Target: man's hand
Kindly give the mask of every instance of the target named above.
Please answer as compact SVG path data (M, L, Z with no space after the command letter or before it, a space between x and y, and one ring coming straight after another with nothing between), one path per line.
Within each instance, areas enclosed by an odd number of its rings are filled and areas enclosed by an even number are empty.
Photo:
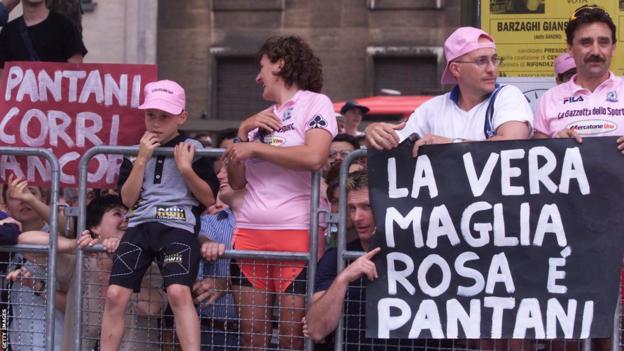
M258 128L271 133L281 128L282 122L280 118L276 116L273 112L264 110L248 118L242 122L239 128L238 136L244 141L247 141L247 134L252 130Z
M555 134L554 138L574 138L580 145L582 142L582 138L578 133L576 130L572 130L568 128L564 128Z
M25 180L15 177L14 174L10 174L7 181L8 188L7 189L7 197L15 200L22 201L26 203L31 204L37 200L34 195L29 189L27 180Z
M213 241L207 241L202 244L201 249L201 254L204 259L208 261L216 261L219 257L224 255L225 249L225 245L221 243Z
M338 277L344 279L349 283L350 283L358 279L364 274L369 280L373 280L378 278L378 273L377 273L375 264L371 260L375 255L381 251L381 247L377 247L360 257L348 266L342 271Z
M428 134L423 137L417 140L414 144L412 152L413 157L416 158L418 155L418 151L420 147L424 145L437 144L443 144L452 143L452 139L432 134Z
M105 249L108 253L114 253L118 247L121 239L115 237L102 239L102 238L92 236L90 230L85 230L77 241L78 248L82 249L88 246L90 247L100 243Z
M616 141L618 145L617 147L619 151L623 154L624 154L624 137L619 137Z
M147 163L152 156L153 152L156 148L160 146L157 135L154 133L146 131L140 140L139 151L137 159L145 163Z
M396 132L396 130L400 130L404 128L407 123L404 121L396 125L388 123L382 123L384 122L370 124L365 130L366 136L366 144L373 148L380 150L390 150L397 147L399 144L399 137Z
M228 286L227 279L223 278L212 278L208 277L210 278L205 278L196 282L195 283L192 288L192 294L194 298L194 302L208 305L214 303L221 297L225 294Z
M178 169L183 176L187 172L192 171L192 164L194 156L195 149L195 145L185 143L181 142L174 147L174 158Z
M13 282L17 282L21 285L33 289L36 295L40 295L45 292L45 281L40 279L36 279L28 269L24 267L21 267L11 272L6 275L6 279Z
M91 231L87 230L84 230L81 235L77 240L77 244L78 248L82 249L89 246L93 246L99 243L99 239L91 235Z
M103 240L102 239L102 244L108 253L113 254L117 249L120 243L121 239L113 237L114 238L107 238Z

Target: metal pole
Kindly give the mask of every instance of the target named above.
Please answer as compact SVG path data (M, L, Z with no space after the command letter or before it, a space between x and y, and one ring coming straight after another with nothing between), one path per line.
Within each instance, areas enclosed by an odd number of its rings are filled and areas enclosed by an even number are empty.
M127 155L137 155L139 149L135 146L112 146L103 145L93 147L86 152L80 160L79 165L79 181L77 234L79 235L85 230L86 222L86 198L88 167L88 163L95 155L102 154ZM75 321L74 350L81 351L82 319L82 305L83 261L83 254L82 250L77 250L76 255L74 288L76 293L74 297L74 302L76 307L73 312ZM195 150L195 156L218 157L223 153L223 149ZM161 155L169 156L173 155L173 148L157 148L153 154L154 156ZM307 254L300 254L303 256L307 259ZM266 253L263 257L267 257Z
M50 211L50 230L49 234L50 238L49 242L50 244L48 256L47 292L46 295L47 303L46 324L47 328L46 345L47 350L54 350L54 320L55 308L54 304L56 289L56 265L57 243L58 219L58 210L60 171L59 163L54 153L47 149L40 148L18 147L0 147L0 154L7 155L40 156L49 161L51 169L51 188Z
M339 204L338 213L339 221L337 247L337 254L338 258L337 263L337 273L340 273L345 267L345 263L343 254L346 250L346 226L347 222L346 215L347 200L346 187L345 185L348 174L348 169L351 163L357 158L367 155L367 151L362 149L351 152L345 159L341 165L339 181ZM342 345L344 336L343 327L344 319L341 318L335 333L335 351L342 351ZM343 315L343 308L339 314Z
M318 209L320 194L320 172L317 171L312 173L311 191L310 222L309 238L310 246L309 244L310 250L308 258L306 301L306 306L310 306L312 302L312 298L314 291L317 258L318 254L318 244L319 222L318 218L319 214ZM314 346L312 340L308 338L305 341L304 347L306 351L312 351Z

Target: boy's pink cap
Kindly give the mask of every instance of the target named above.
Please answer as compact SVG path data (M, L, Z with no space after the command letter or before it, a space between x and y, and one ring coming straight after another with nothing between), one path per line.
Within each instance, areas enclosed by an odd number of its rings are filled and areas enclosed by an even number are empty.
M146 84L144 90L145 96L144 103L137 108L144 110L147 109L156 109L164 111L174 115L180 114L185 108L185 91L178 83L168 80L162 80Z
M573 57L568 54L570 53L564 52L555 58L554 63L554 68L555 72L557 75L562 74L572 69L576 68L576 65Z
M441 83L447 85L458 83L449 70L449 64L454 60L459 57L478 49L485 48L496 48L493 38L487 33L480 29L472 27L460 27L449 36L445 42L444 47L444 51L447 64L441 78ZM479 43L480 37L484 37L490 41L487 43Z

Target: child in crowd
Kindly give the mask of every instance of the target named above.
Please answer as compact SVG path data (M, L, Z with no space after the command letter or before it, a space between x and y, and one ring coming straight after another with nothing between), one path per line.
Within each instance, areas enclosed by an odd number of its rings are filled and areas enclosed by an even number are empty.
M177 335L183 350L200 350L200 331L198 315L193 304L191 289L196 279L199 260L198 217L204 207L214 204L219 184L214 173L211 160L207 158L194 159L194 149L203 147L199 142L181 135L178 129L186 120L184 88L172 81L164 80L147 84L145 88L145 101L139 108L145 111L146 131L140 141L138 156L132 162L126 158L121 165L119 184L122 202L130 209L128 216L128 227L115 253L112 271L107 291L101 333L100 350L117 350L124 332L124 313L133 291L139 291L143 275L154 259L161 271L169 302L174 314ZM174 157L151 155L158 146L174 147Z

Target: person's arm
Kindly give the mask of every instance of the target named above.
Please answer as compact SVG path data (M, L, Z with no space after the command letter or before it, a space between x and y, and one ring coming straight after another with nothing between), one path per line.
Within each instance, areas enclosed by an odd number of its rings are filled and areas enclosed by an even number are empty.
M527 122L517 121L509 121L500 125L496 130L496 135L486 140L492 141L509 140L520 140L529 139L530 133L530 127Z
M177 166L186 184L189 188L194 196L207 208L215 203L216 197L210 185L195 172L192 165L195 151L195 145L184 143L180 143L174 147L174 158Z
M50 234L42 231L28 231L20 234L17 239L18 244L45 245L49 245ZM60 252L71 253L77 248L77 244L75 239L71 239L61 236L57 236L58 243L57 250Z
M539 131L535 131L533 137L535 139L548 139L549 137L548 135Z
M247 182L245 176L245 163L241 161L235 162L225 158L224 155L224 162L226 166L228 175L228 182L231 188L236 191L244 190ZM233 145L232 144L224 154L225 155Z
M140 141L139 152L137 157L127 178L121 188L120 195L123 203L127 208L131 209L139 199L140 193L142 187L145 168L152 156L153 152L160 144L155 133L147 132L146 131Z
M238 129L237 137L240 141L245 143L249 142L248 136L251 131L255 129L259 129L271 133L281 127L281 120L269 109L259 112L249 117L242 122ZM228 181L233 190L239 190L244 189L246 185L245 170L244 162L240 161L235 161L230 157L226 156L232 147L232 144L224 153L223 158L228 174Z
M192 288L192 294L194 302L198 304L208 305L213 304L219 299L226 294L228 287L228 281L226 278L208 277L203 278L203 279L196 281Z
M336 278L326 291L316 292L313 296L313 301L307 312L306 317L308 332L310 336L315 342L319 342L336 329L339 323L341 316L342 307L349 284L364 275L370 280L376 279L378 276L375 265L371 260L381 249L378 247L360 257L344 269Z
M404 121L398 124L392 124L383 122L373 123L368 126L365 130L366 135L365 140L365 145L369 148L373 148L379 150L390 150L396 148L399 144L400 138L396 131L402 129L406 126L406 122Z
M20 200L28 204L46 223L50 223L50 207L45 203L36 197L34 195L29 189L27 180L22 180L11 174L8 179L8 186L7 191L9 196L14 199ZM65 227L65 217L61 210L57 217L59 230Z
M241 162L250 158L258 158L275 164L285 168L299 170L308 170L313 171L318 170L324 165L328 155L332 137L330 133L324 130L318 129L309 129L305 134L304 144L299 146L285 147L278 147L261 143L240 143L232 145L226 152L225 157L231 161L236 162ZM239 189L231 184L232 188Z

